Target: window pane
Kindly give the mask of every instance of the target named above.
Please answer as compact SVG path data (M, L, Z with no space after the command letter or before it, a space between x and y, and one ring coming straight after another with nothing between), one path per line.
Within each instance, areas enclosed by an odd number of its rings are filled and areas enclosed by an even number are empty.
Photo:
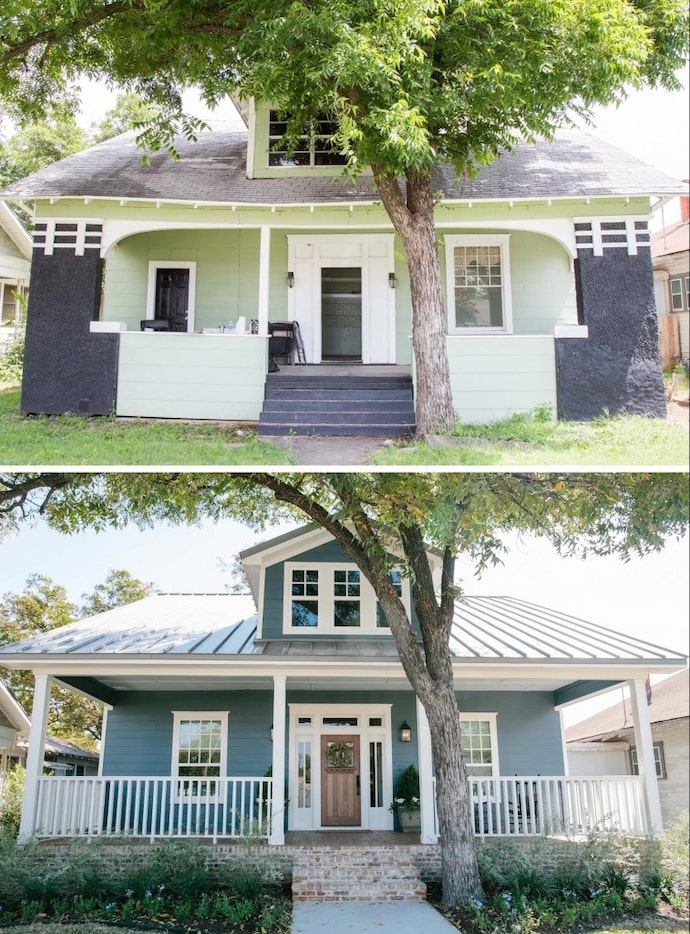
M334 625L337 627L360 627L360 605L358 601L340 600L334 601Z
M318 626L318 601L298 600L294 600L292 606L291 623L293 627L308 627L313 628Z

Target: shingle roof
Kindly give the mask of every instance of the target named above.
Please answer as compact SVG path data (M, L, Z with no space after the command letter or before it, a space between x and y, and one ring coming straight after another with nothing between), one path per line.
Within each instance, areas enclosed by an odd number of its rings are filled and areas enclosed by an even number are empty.
M73 656L128 657L139 655L208 655L231 656L254 654L312 657L398 656L392 638L325 640L297 637L256 642L256 620L249 595L225 594L159 594L37 636L33 639L0 648L0 655L21 655L28 657L44 654ZM684 660L684 656L562 613L507 597L465 597L457 604L449 647L455 657L470 661L542 661L583 662L605 660L625 662Z
M690 693L689 689L690 681L687 669L665 679L652 687L652 699L648 709L650 721L656 723L690 716L689 705ZM579 742L617 733L624 729L632 729L633 722L630 698L626 698L624 702L617 703L568 728L566 732L566 741L571 742Z
M665 256L677 253L688 252L690 249L690 226L687 221L679 221L663 230L656 231L652 234L651 241L651 250L653 258Z
M368 177L354 182L340 178L316 177L250 179L246 177L247 132L216 129L201 133L197 144L180 138L175 143L181 159L174 163L164 151L152 155L150 165L143 165L132 132L116 137L46 168L1 190L0 197L24 199L65 196L145 199L259 205L372 202L379 199ZM453 169L443 167L433 179L434 190L442 191L447 199L468 200L623 195L663 195L683 193L683 185L632 156L588 134L561 133L552 141L518 144L515 154L502 156L472 179L456 180Z

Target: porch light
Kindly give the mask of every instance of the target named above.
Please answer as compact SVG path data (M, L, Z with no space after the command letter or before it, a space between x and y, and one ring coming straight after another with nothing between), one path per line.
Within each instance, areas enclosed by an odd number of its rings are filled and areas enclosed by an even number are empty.
M395 272L390 272L388 276L388 284L391 289L396 289L397 280Z
M272 723L269 730L269 738L272 743L274 739L274 728Z
M288 288L293 288L294 286L294 272L292 271L288 271L286 279Z
M408 721L404 721L400 728L399 737L401 742L411 742L411 728L407 722Z

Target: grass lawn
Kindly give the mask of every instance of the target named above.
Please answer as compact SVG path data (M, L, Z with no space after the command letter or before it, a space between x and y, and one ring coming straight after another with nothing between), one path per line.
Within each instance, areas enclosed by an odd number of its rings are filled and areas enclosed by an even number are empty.
M374 462L378 465L413 466L417 465L498 466L612 466L687 467L689 458L689 437L687 425L637 416L604 417L588 422L554 422L538 413L534 415L519 415L485 426L460 425L453 434L432 439L431 443L409 442L383 448L375 453Z
M69 416L28 418L19 414L19 389L15 387L0 389L0 465L116 465L139 466L169 465L174 466L197 465L277 465L294 463L289 453L269 443L257 440L253 429L232 424L127 420L111 417L85 418Z

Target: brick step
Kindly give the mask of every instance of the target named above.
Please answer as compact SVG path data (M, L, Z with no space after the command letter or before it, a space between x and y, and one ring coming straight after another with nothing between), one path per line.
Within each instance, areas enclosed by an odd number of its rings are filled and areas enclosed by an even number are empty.
M426 884L421 881L418 870L409 854L399 847L320 847L296 851L293 860L292 896L295 901L419 901L426 899Z

